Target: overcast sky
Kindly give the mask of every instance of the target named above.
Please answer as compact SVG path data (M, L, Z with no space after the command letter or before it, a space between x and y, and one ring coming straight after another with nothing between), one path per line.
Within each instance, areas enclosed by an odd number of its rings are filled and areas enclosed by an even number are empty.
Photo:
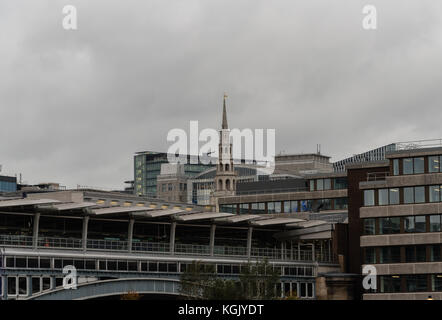
M145 150L168 151L167 134L172 127L188 130L190 120L198 120L201 128L219 128L221 124L222 97L225 90L228 94L228 121L231 128L276 128L276 149L287 153L316 152L316 144L321 143L323 153L332 156L332 162L392 142L441 137L442 75L442 2L434 0L283 0L69 0L0 0L0 161L4 174L22 173L27 183L56 182L72 187L78 184L97 187L122 188L124 180L133 179L133 153ZM62 28L62 7L68 4L76 6L78 13L78 31L67 31ZM367 4L376 5L378 29L367 31L362 28L362 7Z

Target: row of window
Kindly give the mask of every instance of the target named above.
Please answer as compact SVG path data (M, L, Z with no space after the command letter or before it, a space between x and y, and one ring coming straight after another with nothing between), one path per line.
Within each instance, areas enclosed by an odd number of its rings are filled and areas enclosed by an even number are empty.
M337 177L337 178L330 179L332 178L318 179L311 179L309 182L310 187L310 191L315 191L332 190L347 189L348 186L347 177Z
M364 190L364 206L376 206L406 204L414 204L430 202L438 202L442 201L441 191L442 187L441 185L432 185L430 186L421 186L394 188L376 189ZM428 197L427 194L427 189L428 191Z
M393 159L393 175L401 175L399 174L408 175L412 174L435 173L442 172L442 168L441 168L440 164L442 160L442 155L438 156L421 157L417 157L398 159ZM425 162L425 157L427 160L427 167L426 169Z
M17 186L16 182L2 181L0 181L0 192L13 192L17 190Z
M364 248L364 264L381 264L404 263L429 262L442 262L441 255L441 244L433 244L431 245L396 246L372 247Z
M442 274L430 275L425 274L423 275L388 275L378 276L378 289L380 293L384 293L419 292L442 292Z
M122 271L147 272L165 272L170 273L185 272L190 264L184 263L170 263L122 260L103 260L81 259L64 259L36 257L7 256L5 264L6 268L15 268L24 269L28 268L37 269L61 269L65 266L72 265L78 270ZM279 271L281 275L290 276L313 276L313 267L305 266L291 267L273 266ZM216 272L219 274L240 274L245 265L235 264L216 264ZM53 262L53 268L51 265Z
M171 191L186 191L187 189L187 184L183 183L179 183L179 187L178 184L175 186L171 183L162 183L161 186L161 190L162 192ZM174 190L175 188L176 187L177 190Z
M337 198L333 199L326 199L304 200L284 201L268 202L248 203L225 205L221 205L219 209L223 212L238 213L256 213L260 214L267 213L281 213L304 212L314 212L326 210L346 210L348 207L348 202L347 198Z
M442 228L441 221L442 217L439 213L434 215L418 215L414 216L392 217L369 218L363 219L363 235L381 235L388 234L411 233L436 232L441 232Z

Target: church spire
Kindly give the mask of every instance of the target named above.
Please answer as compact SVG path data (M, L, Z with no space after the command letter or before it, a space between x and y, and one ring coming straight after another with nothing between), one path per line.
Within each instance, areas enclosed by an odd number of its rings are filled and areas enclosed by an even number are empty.
M228 97L226 93L224 93L223 108L223 116L222 125L222 129L228 129L227 117L226 108L226 98Z

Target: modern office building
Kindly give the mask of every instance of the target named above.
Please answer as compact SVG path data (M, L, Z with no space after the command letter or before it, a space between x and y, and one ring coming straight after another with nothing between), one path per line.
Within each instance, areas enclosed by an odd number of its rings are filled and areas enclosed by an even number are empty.
M377 269L377 289L371 291L359 288L363 299L442 299L442 262L441 257L442 241L441 222L442 210L441 199L442 173L440 165L442 158L442 147L397 149L386 153L386 160L377 162L353 164L347 167L349 188L349 271L360 275L364 266L371 265Z
M161 171L161 165L164 164L169 163L167 153L156 152L152 151L145 151L143 152L137 152L134 157L134 194L141 196L148 196L152 197L156 196L157 190L157 178ZM184 172L185 176L192 177L200 173L208 168L212 167L215 165L207 164L202 164L198 158L199 157L194 157L188 156L187 164L184 164Z
M17 177L5 176L0 175L0 193L3 192L13 192L17 190Z

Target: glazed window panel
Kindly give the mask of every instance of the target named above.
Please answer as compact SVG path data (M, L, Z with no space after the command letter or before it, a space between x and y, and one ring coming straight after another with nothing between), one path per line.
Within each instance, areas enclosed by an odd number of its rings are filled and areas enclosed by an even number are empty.
M442 291L442 274L438 274L436 275L432 275L431 280L432 291L434 292L438 291L436 292Z
M331 188L331 179L324 179L324 190L330 190Z
M393 175L395 175L395 176L400 174L399 171L399 159L394 159L393 162Z
M438 245L431 245L430 248L430 258L429 256L431 262L440 262L441 260L441 248L440 244L436 244Z
M334 178L334 188L335 190L342 189L346 189L348 186L347 178L345 177Z
M440 157L438 156L430 156L428 159L428 168L430 173L433 173L440 172Z
M364 190L364 206L374 206L374 190Z
M414 188L412 187L405 187L404 189L403 187L404 198L404 202L405 204L409 204L414 203Z
M415 232L420 233L426 232L426 216L415 216Z
M400 233L400 218L398 217L393 217L389 218L380 218L379 221L380 234L393 234Z
M393 188L389 189L389 201L390 205L394 205L399 204L399 189L397 188Z
M291 206L291 212L298 212L298 201L292 201L290 202Z
M429 201L432 202L439 202L440 200L440 196L441 192L440 191L441 189L439 185L432 185L434 186L429 186Z
M414 193L415 203L424 203L425 201L425 188L424 186L414 187Z
M274 202L274 209L275 213L281 213L281 203L279 200L278 202Z
M403 161L403 174L405 175L409 174L413 174L413 158L404 158Z
M379 205L387 205L389 204L388 189L379 189L378 192Z
M288 213L293 211L291 211L290 201L284 201L284 213Z
M374 248L365 248L365 258L364 260L365 264L372 264L376 263L376 249Z
M424 157L416 157L418 158L414 158L414 174L420 174L424 173Z
M384 247L380 248L380 263L400 263L400 247L396 246L391 246L393 247Z
M324 189L324 180L322 179L318 179L317 181L316 179L317 187L316 189L319 191L325 190Z
M429 216L430 222L430 232L440 232L441 230L441 216L439 215L431 215Z
M376 219L372 218L368 218L370 219L364 219L364 235L375 235L375 227Z
M268 201L267 206L268 213L274 213L275 211L275 209L274 202L269 202Z

